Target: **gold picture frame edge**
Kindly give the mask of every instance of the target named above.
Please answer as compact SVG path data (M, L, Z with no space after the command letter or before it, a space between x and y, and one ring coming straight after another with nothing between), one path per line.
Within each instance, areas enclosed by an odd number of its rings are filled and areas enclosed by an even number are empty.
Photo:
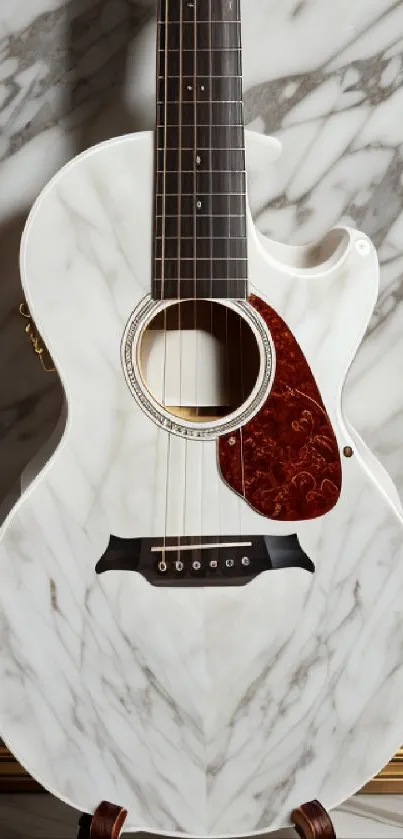
M27 772L17 761L4 744L0 743L0 793L39 793L46 794L46 792Z
M5 745L0 744L0 793L38 793L47 794L47 791L36 782L17 761ZM403 794L403 746L384 769L359 792L362 794Z
M403 747L402 747L382 771L361 790L361 794L403 794Z

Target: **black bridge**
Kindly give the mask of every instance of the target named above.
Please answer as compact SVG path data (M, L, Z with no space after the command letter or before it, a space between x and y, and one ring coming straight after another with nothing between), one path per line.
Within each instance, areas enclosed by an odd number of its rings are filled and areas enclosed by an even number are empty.
M315 566L301 548L297 536L293 534L286 536L225 536L138 538L127 539L111 536L108 547L96 566L96 573L101 574L108 571L135 571L143 575L151 584L159 586L215 586L244 585L264 571L296 566L314 574Z

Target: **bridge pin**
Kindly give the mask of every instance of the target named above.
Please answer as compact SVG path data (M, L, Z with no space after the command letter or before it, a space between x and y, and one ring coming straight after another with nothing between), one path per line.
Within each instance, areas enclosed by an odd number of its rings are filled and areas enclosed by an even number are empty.
M242 566L247 567L250 565L250 558L246 556L243 556L241 562Z
M167 564L165 560L160 560L157 566L158 570L161 574L165 574L167 572L168 568Z
M197 572L199 572L201 569L201 562L197 560L194 560L192 564L192 569Z
M231 568L234 567L235 563L235 560L233 559L227 559L225 563L227 568Z
M214 570L218 569L218 561L216 560L211 560L209 563L209 565L210 569Z
M175 570L177 573L181 573L183 572L185 567L183 562L180 560L176 560L175 563Z

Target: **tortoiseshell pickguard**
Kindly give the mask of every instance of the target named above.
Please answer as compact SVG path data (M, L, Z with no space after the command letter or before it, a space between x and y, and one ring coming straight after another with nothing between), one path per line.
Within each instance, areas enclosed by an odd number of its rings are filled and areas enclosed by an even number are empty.
M248 301L260 314L271 333L276 353L276 367L273 385L265 403L255 417L237 431L224 436L219 441L219 463L223 479L257 511L267 518L284 521L306 520L319 517L331 510L338 500L341 489L342 475L340 455L335 435L311 370L299 345L285 323L273 309L258 297L251 295Z

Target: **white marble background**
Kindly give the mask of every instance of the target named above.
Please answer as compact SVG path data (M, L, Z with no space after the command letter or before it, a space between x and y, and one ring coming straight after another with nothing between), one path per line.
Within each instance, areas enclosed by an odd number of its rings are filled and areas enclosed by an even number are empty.
M356 224L372 237L378 248L382 266L380 299L368 335L351 372L344 401L354 423L391 473L403 497L403 314L402 310L403 228L403 66L403 0L243 0L244 81L247 122L256 130L276 134L284 144L283 157L265 179L252 185L252 207L261 230L280 240L298 242L310 240L341 220ZM143 0L0 0L0 499L9 493L22 469L49 434L60 411L62 395L56 375L44 374L25 337L17 308L21 298L17 259L20 233L30 205L50 176L70 157L95 142L114 135L153 126L155 2Z

